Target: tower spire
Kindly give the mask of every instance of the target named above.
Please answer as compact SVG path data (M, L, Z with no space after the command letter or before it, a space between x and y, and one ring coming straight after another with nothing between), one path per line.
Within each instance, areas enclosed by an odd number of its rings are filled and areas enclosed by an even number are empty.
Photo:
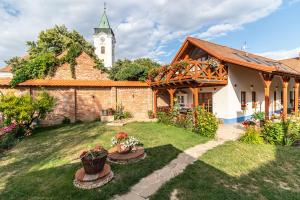
M104 11L102 16L100 22L99 28L103 28L110 29L110 26L107 15L106 14L106 8L107 10L106 6L106 2L104 2Z

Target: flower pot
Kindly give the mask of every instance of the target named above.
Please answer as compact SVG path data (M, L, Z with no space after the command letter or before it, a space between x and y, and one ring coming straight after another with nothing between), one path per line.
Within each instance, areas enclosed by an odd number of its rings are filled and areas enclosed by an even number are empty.
M102 171L106 161L107 155L103 156L105 157L98 157L91 159L85 157L81 158L82 163L84 168L85 173L88 174L96 174Z
M127 147L127 148L123 146L125 145L121 144L117 144L117 149L118 153L123 154L129 153L132 149L132 147Z

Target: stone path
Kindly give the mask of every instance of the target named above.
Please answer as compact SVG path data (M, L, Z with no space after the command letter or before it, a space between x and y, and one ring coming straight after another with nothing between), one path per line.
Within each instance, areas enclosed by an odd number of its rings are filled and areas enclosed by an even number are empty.
M197 145L188 149L183 152L179 154L177 158L173 160L167 165L160 169L153 172L153 173L142 179L135 185L131 189L128 193L121 196L117 196L113 199L118 200L145 200L157 191L164 184L171 179L183 172L186 167L194 162L202 155L209 150L230 140L234 140L238 139L239 135L243 131L242 127L238 124L221 124L218 129L217 134L216 140L212 140L206 143Z

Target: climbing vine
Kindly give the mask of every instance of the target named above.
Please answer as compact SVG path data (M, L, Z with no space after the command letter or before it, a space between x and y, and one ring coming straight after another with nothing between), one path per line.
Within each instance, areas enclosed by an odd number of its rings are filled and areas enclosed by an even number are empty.
M40 32L37 41L27 41L28 51L28 56L24 58L15 57L6 62L11 65L12 69L13 77L11 81L11 86L14 86L21 82L31 79L38 79L43 78L47 76L53 76L55 72L57 66L67 62L70 66L70 70L73 78L75 79L76 58L83 52L87 53L95 62L95 68L101 70L102 72L106 72L106 69L101 61L97 57L94 52L94 47L88 42L78 32L74 30L70 31L64 26L56 26L53 28L49 29Z

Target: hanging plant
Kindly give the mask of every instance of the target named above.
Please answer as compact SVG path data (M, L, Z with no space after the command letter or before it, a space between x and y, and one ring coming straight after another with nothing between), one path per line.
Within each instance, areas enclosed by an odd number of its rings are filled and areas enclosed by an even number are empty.
M218 68L220 64L220 63L216 58L210 57L207 61L208 65L209 63L210 68L214 69L214 70Z

